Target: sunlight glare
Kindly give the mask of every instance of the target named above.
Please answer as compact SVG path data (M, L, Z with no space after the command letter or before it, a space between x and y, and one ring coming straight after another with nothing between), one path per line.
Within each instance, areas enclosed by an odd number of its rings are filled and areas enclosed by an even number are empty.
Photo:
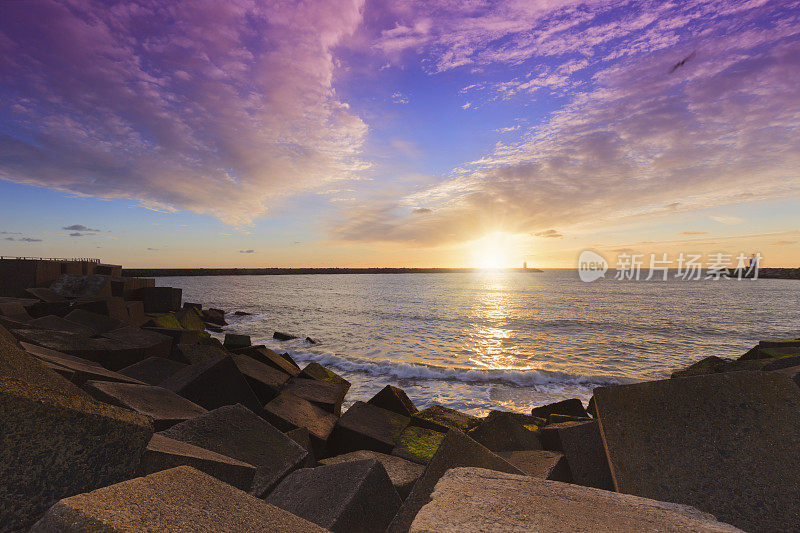
M471 246L472 266L475 268L490 270L515 267L517 262L512 256L514 246L510 235L502 232L494 232L474 241Z

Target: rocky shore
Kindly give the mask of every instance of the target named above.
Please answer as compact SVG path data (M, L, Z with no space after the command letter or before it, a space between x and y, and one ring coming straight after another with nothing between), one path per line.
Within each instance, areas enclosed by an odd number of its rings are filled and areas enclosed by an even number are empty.
M342 408L351 383L316 362L301 367L288 355L251 342L250 336L226 331L226 311L182 301L181 289L157 286L152 279L122 277L122 267L84 261L0 260L0 531L78 532L99 531L331 531L335 532L548 531L797 531L800 524L800 339L764 340L737 359L708 357L660 381L597 388L588 406L576 398L531 408L530 414L493 411L482 419L439 405L420 410L401 388L388 386L371 398L361 398ZM292 338L295 332L275 333L275 339Z

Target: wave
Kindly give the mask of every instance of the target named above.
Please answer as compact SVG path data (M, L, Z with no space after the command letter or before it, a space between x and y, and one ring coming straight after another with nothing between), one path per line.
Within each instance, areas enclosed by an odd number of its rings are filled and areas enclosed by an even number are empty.
M451 381L467 383L494 383L528 387L540 385L577 385L593 387L631 383L636 380L619 377L591 375L576 375L559 371L537 370L502 370L461 368L387 361L371 361L324 352L318 353L295 348L287 350L286 344L266 343L279 351L287 351L297 362L315 362L339 372L359 373L373 376L388 377L397 380L411 379L417 380Z

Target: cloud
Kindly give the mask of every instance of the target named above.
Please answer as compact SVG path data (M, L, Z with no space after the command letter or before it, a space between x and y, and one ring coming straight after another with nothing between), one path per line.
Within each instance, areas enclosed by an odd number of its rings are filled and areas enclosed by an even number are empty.
M87 235L79 232L74 232L72 233L71 233L67 236L74 237L81 237Z
M704 235L709 233L705 231L699 231L690 230L686 231L682 231L677 234L683 236Z
M441 70L457 68L459 64L513 63L518 61L545 62L551 67L570 60L570 49L592 60L589 78L584 71L563 105L524 132L521 141L498 144L489 154L461 165L429 187L402 192L394 198L377 197L346 206L345 219L332 224L333 236L346 242L392 241L434 245L471 240L494 231L528 233L557 224L563 229L583 225L599 226L660 216L676 217L691 211L755 201L787 198L800 192L800 135L800 21L772 3L640 3L637 11L616 21L620 13L593 2L585 10L566 7L539 29L540 19L497 18L498 25L460 35L466 43L449 53L444 45L431 45L427 58ZM427 205L436 213L429 217L411 217L406 206ZM669 76L670 67L696 49L696 58ZM738 216L722 216L713 219L730 225L743 220ZM601 24L587 24L597 17L607 20ZM521 40L526 34L530 48Z
M239 253L248 254L256 253L255 252L255 250L251 249L247 249L249 250L240 250Z
M787 246L795 244L799 241L796 240L780 240L772 242L771 241L770 245L783 246Z
M2 231L0 234L7 235L19 235L23 233L19 232L14 232Z
M744 222L744 218L733 216L709 216L710 219L723 224L728 225L735 225Z
M62 227L62 229L67 230L75 231L90 232L98 232L102 230L89 228L83 225L79 224L75 224L68 226Z
M519 126L521 125L517 124L516 125L507 127L500 128L495 130L494 131L498 133L509 133L517 130L521 127Z
M391 95L392 101L393 103L402 104L407 104L410 102L409 101L408 97L404 96L401 92L397 91Z
M332 50L361 23L363 0L324 0L302 3L240 1L230 2L140 2L109 3L98 0L42 1L31 4L14 2L4 4L0 27L0 76L7 81L0 92L0 111L5 118L0 140L0 179L52 188L83 196L136 199L145 208L166 212L184 209L210 214L232 224L246 224L286 196L328 182L354 177L364 166L359 154L368 127L336 94L333 87L335 61Z
M36 242L42 242L42 239L32 238L28 237L18 238L11 237L7 237L3 239L8 241L25 242L31 243Z
M471 102L467 102L460 107L463 109L468 109L473 106Z
M153 248L149 247L145 249L148 251L156 251L160 250L157 248Z
M428 208L416 208L412 210L413 215L414 214L427 214L432 212L432 210Z
M534 236L548 238L561 238L564 236L554 229L550 229L545 231L534 233Z

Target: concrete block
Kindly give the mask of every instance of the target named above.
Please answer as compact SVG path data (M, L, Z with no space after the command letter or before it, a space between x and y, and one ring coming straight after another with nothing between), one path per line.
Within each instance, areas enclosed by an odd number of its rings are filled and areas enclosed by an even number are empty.
M292 473L266 498L267 502L308 520L336 533L362 532L367 533L382 533L392 519L400 504L401 500L381 463L373 459L322 466L312 469L301 469Z
M103 315L79 309L75 309L66 315L65 319L93 330L94 334L99 335L126 326L125 322Z
M241 404L256 413L262 413L261 405L245 379L229 356L225 356L189 366L179 371L163 382L161 386L178 394L209 410L228 405Z
M171 353L172 339L168 336L152 331L145 330L131 326L127 326L104 333L102 336L109 339L125 343L140 348L142 352L142 360L149 357L161 357L165 358L169 357Z
M341 416L341 407L347 390L345 386L341 383L320 381L311 379L297 377L292 379L285 385L284 390L308 401L338 416Z
M311 437L313 449L316 457L324 457L331 434L338 418L329 412L287 392L282 392L274 399L265 405L263 411L263 416L274 425L283 431L287 431L297 428L304 428L308 430Z
M351 385L350 382L329 369L315 362L312 362L307 364L299 374L292 374L303 378L314 379L321 381L336 383L342 383L345 387L345 394ZM296 366L293 362L289 361L292 366Z
M481 420L480 418L440 405L435 405L415 413L411 418L411 425L427 428L432 430L446 433L450 429L456 429L465 432L480 424Z
M81 494L62 500L52 507L32 531L36 533L53 532L84 533L88 530L115 533L138 531L208 531L234 533L249 533L290 531L301 533L324 533L324 529L265 502L188 466L182 466L120 483L85 494Z
M753 532L780 531L800 523L800 463L796 460L800 449L800 390L788 377L775 372L746 371L713 374L611 387L596 388L594 392L601 430L616 488L620 492L692 505L738 527Z
M424 466L412 462L396 456L384 454L368 450L361 450L320 460L320 463L324 465L330 465L348 462L367 460L377 460L382 464L388 475L395 489L401 498L407 497L416 482L422 474L424 470Z
M36 329L60 331L88 337L96 334L91 328L54 315L48 315L48 316L37 318L30 321L29 324Z
M145 357L142 349L124 342L103 338L87 338L83 336L49 330L14 330L13 334L22 341L41 346L70 355L76 356L102 364L106 368L116 371L141 360Z
M572 483L572 478L568 463L562 453L543 450L525 450L521 451L513 451L497 452L497 455L521 470L529 476L568 483Z
M132 292L129 299L143 301L145 313L166 313L172 311L176 311L181 308L182 290L179 288L165 287L142 287Z
M280 355L262 345L261 345L232 350L234 353L246 355L264 364L266 364L291 376L296 376L300 374L300 370Z
M88 381L84 387L95 399L132 410L144 415L152 417L155 430L160 431L168 428L176 424L199 416L207 412L204 408L166 389L153 385L100 381Z
M249 335L245 335L229 333L226 333L224 339L223 346L228 349L233 350L247 348L251 346L251 340Z
M397 387L387 385L372 398L367 403L395 412L404 416L409 417L419 411L403 390Z
M196 344L176 344L172 357L177 360L189 364L195 364L204 362L216 358L230 355L228 351L216 346Z
M425 428L409 425L402 432L397 439L391 455L403 458L421 465L427 465L435 454L444 438L446 434Z
M307 456L305 450L273 426L241 405L234 405L218 408L203 415L176 425L161 433L163 436L200 447L252 465L257 469L250 493L260 497L271 491L284 476L301 465Z
M580 399L569 399L557 402L538 407L532 409L532 415L538 417L546 419L552 414L565 415L579 417L587 417L589 416Z
M81 387L89 380L143 384L142 382L132 377L106 369L98 363L63 353L43 347L22 342L21 345L26 352L41 361L69 370L72 382Z
M2 438L0 449L0 524L9 531L27 529L51 506L61 498L117 482L133 475L142 453L153 432L151 422L145 417L133 412L75 396L70 396L15 379L0 376L0 434Z
M139 470L140 475L146 475L180 466L190 466L243 491L250 491L256 471L255 466L197 446L166 437L156 432L150 441L142 457Z
M232 354L231 357L239 370L245 378L261 404L263 405L274 399L279 393L289 379L289 375L276 369L273 367L262 363L248 356L240 354Z
M366 449L389 454L395 446L400 435L409 423L409 418L367 403L357 401L343 414L336 424L333 435L332 447L339 454Z
M183 363L161 357L150 357L139 362L124 368L119 371L120 374L150 385L159 385L164 381L182 369L189 366Z
M436 453L415 485L387 529L387 533L407 533L416 515L423 506L431 501L431 494L439 479L450 469L462 466L467 466L483 468L521 475L522 471L496 455L458 430L454 429L449 431Z
M489 449L495 452L519 450L538 450L542 448L538 431L531 431L521 424L513 414L500 411L492 411L479 425L468 432L469 436Z
M423 507L411 525L410 532L416 533L429 532L542 531L557 533L608 531L624 533L638 533L644 531L654 531L676 533L689 531L701 533L742 533L737 528L717 521L713 516L702 513L690 507L536 478L509 474L478 468L454 468L445 474L437 484L430 503Z

